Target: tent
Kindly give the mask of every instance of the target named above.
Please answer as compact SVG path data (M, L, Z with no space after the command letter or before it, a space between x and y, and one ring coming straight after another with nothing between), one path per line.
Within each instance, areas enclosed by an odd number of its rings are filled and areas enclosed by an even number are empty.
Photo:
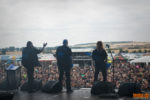
M39 61L42 62L52 61L56 61L56 59L53 55L47 54L42 54L44 55L40 56Z
M114 59L116 61L127 61L128 59L122 55L120 54L119 54L115 56Z
M150 56L143 56L143 57L135 59L135 60L130 61L130 63L144 63L149 64L150 62Z
M49 66L50 65L54 62L56 62L56 58L51 54L42 54L40 55L39 56L39 60L42 66L45 67Z

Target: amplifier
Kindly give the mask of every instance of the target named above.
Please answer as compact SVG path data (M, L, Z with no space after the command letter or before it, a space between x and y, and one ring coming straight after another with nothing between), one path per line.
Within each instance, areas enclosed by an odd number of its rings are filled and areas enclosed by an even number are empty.
M10 65L7 69L6 67L6 78L8 89L13 90L14 89L18 89L19 85L20 87L21 79L21 67L17 66Z

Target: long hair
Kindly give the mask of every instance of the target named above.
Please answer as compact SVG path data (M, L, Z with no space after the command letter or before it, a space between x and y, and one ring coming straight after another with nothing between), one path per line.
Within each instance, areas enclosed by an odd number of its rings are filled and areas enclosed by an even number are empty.
M33 48L33 45L31 41L28 41L26 46L29 48Z
M98 41L97 44L96 50L97 49L99 51L100 51L104 50L103 43L102 41Z

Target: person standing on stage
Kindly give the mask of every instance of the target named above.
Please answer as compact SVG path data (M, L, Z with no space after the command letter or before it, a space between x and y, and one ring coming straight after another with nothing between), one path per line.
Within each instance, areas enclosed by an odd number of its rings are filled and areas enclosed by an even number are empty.
M107 70L106 66L107 58L107 54L103 46L103 45L102 41L98 41L97 44L96 48L92 53L92 59L94 60L95 64L95 69L94 78L94 82L97 81L98 76L100 71L102 72L103 77L103 81L107 81Z
M57 62L59 73L59 82L61 86L62 87L63 87L62 83L64 72L65 72L66 79L66 83L67 93L73 92L72 91L71 86L71 82L70 73L72 65L72 52L70 48L68 46L68 40L64 39L66 40L63 40L63 45L57 48L56 53Z
M39 50L40 49L36 49L33 45L31 41L28 41L26 46L27 47L23 48L22 55L22 64L27 70L28 84L29 88L28 86L29 89L27 90L30 92L34 92L34 89L32 88L33 86L34 74L33 76L34 71L34 67L41 66L38 60L38 58L37 54L41 53L44 49L46 47L47 43L45 43L43 44L43 48Z

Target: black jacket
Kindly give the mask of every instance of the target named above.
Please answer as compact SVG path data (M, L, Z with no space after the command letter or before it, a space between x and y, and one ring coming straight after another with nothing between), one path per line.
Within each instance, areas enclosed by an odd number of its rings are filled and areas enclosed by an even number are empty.
M60 66L70 66L71 68L72 64L72 52L70 48L66 46L61 46L59 47L58 47L56 51L57 65Z
M106 60L107 62L107 54L105 50L99 51L96 49L92 52L92 58L95 62L95 65L104 65L105 63Z
M24 67L28 67L31 66L36 67L37 66L41 66L38 60L38 58L37 54L38 54L42 51L40 50L39 50L33 47L34 48L30 48L27 47L23 48L22 55L22 63Z

